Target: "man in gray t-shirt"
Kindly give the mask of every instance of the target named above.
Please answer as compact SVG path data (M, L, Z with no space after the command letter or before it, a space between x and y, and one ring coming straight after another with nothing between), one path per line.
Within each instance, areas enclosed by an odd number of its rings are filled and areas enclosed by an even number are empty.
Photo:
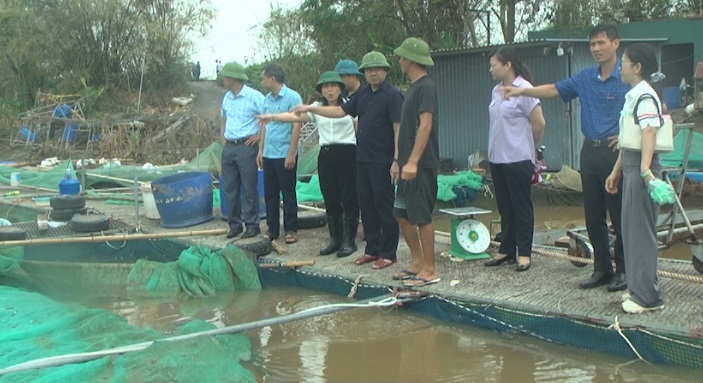
M407 75L412 83L405 97L402 110L400 127L397 139L398 155L397 161L400 168L400 174L394 207L395 215L411 253L411 264L404 270L394 275L394 279L403 279L405 286L420 287L441 281L435 269L434 248L434 227L432 223L432 215L437 193L437 175L439 164L439 152L437 122L437 94L434 82L427 74L427 67L434 65L428 44L417 38L408 38L393 52L398 56L403 73Z

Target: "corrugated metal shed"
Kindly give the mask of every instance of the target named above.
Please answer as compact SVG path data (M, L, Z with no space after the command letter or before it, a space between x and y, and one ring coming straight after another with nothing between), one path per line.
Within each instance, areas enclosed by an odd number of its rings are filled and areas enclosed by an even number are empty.
M437 84L439 103L440 156L444 158L452 158L456 167L467 168L468 158L474 151L487 152L489 121L488 109L492 89L496 84L489 73L488 54L499 46L468 49L445 50L432 53L436 65L430 68L430 74ZM587 67L594 65L587 39L579 40L571 39L562 43L565 52L564 56L557 56L556 49L560 44L559 40L544 40L512 44L513 48L517 49L522 59L531 69L534 85L554 83L564 79ZM564 163L579 170L579 153L583 138L580 129L580 106L578 101L566 104L559 97L541 101L547 125L542 143L547 147L545 159L549 170L558 171Z

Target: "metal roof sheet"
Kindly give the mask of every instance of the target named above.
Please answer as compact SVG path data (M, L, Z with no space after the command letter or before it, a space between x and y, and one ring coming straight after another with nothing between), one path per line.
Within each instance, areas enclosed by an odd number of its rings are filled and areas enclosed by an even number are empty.
M564 42L565 43L588 43L589 39L585 38L581 39L571 38L542 38L519 42L487 45L465 48L453 48L432 50L432 56L438 56L459 54L466 53L476 53L484 51L490 51L504 47L509 46L517 48L523 48L546 45L554 43ZM668 38L622 38L621 42L663 42L668 41Z

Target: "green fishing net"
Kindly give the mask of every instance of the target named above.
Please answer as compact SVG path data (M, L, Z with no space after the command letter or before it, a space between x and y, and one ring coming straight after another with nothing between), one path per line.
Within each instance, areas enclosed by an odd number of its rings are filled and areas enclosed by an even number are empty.
M249 338L242 334L197 337L187 340L171 342L157 342L166 335L152 329L133 326L119 315L102 309L92 309L77 305L60 303L40 294L7 286L0 286L0 322L4 326L0 336L0 370L18 364L42 358L67 354L100 351L150 341L158 341L144 350L116 356L108 356L92 361L7 374L0 377L0 383L97 382L125 383L130 382L256 382L255 376L239 362L251 359L251 344ZM187 334L216 328L211 324L196 319L180 327L172 335Z
M658 205L673 204L676 199L676 194L672 186L660 179L654 179L649 182L648 187L648 192L653 201Z
M208 299L231 299L224 292L261 290L256 265L235 245L217 251L204 246L191 246L182 251L177 261L168 263L139 260L133 265L128 263L24 262L24 247L1 248L0 254L0 370L14 365L52 356L98 351L166 338L166 334L147 328L141 328L129 323L121 315L102 309L92 309L80 305L60 303L38 292L61 294L64 289L77 288L98 290L109 285L128 286L128 292L135 297L146 296L158 299L161 294L184 301L184 307L193 307L194 314L205 299L193 299L189 297L216 296ZM251 358L250 339L241 334L212 337L208 336L173 342L157 342L144 350L85 362L22 372L0 375L0 383L45 382L256 382L255 376L239 362ZM168 336L193 333L216 328L211 324L196 319L177 328Z
M204 246L192 246L182 252L177 261L168 263L157 262L140 259L134 265L127 278L127 282L130 289L145 289L150 292L168 292L181 291L192 296L215 296L217 291L260 290L261 286L256 267L246 256L242 251L234 246L229 246L221 250L214 251Z

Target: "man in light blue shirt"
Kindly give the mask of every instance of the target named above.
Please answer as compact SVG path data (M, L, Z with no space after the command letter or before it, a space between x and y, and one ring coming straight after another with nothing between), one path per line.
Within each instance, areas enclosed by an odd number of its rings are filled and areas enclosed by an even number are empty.
M285 242L290 244L297 242L297 199L295 190L297 177L297 146L300 133L300 123L285 123L273 121L261 126L261 138L257 160L258 166L264 170L264 191L266 204L268 229L266 236L272 240L277 239L280 234L280 195L283 194ZM284 85L285 75L283 70L279 65L269 64L263 68L261 74L262 86L269 91L264 100L263 113L268 114L287 113L295 106L303 104L299 94Z
M255 117L263 112L264 96L259 92L245 85L244 82L249 80L242 66L235 62L226 63L220 72L225 88L229 90L222 101L220 135L223 148L221 161L222 167L222 187L225 193L226 202L229 209L227 238L233 238L243 232L242 238L249 238L260 234L259 222L258 173L256 158L259 139L259 126ZM245 195L240 198L240 188ZM243 222L247 226L244 232Z

